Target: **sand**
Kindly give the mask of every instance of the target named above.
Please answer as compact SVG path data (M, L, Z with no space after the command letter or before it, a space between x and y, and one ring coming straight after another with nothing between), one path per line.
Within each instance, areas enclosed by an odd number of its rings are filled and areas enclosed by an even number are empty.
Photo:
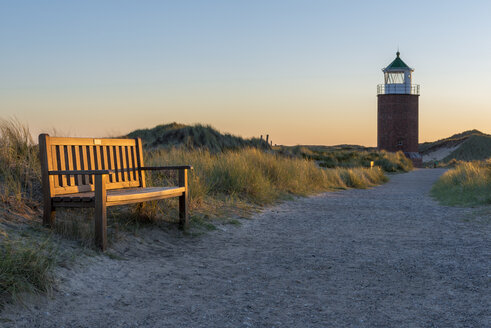
M440 161L442 160L460 147L460 144L454 147L442 147L432 152L423 155L423 162L429 162Z
M1 314L0 326L5 327L491 327L490 276L491 253L490 224L477 210L441 206L429 197L428 191L443 170L415 170L411 173L392 176L389 183L372 189L333 192L287 202L267 209L241 226L221 226L219 230L198 237L182 236L176 231L165 232L157 229L144 231L142 238L130 238L118 244L113 252L119 251L126 259L121 260L100 256L83 260L71 269L58 269L58 275L63 278L51 299L29 304L28 309L12 305Z

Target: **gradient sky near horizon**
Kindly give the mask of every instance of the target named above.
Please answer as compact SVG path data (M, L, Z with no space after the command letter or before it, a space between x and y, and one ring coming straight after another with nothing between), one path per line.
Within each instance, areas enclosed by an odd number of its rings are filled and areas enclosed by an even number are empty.
M307 0L215 1L126 1L122 0L52 1L0 0L0 119L15 117L28 124L34 134L55 129L62 135L94 136L121 135L138 128L147 128L170 122L210 124L221 131L248 137L269 134L275 144L349 144L376 145L376 85L384 82L381 69L392 61L399 47L403 61L415 69L413 82L421 85L420 110L420 141L431 141L473 128L491 134L491 1L312 1Z

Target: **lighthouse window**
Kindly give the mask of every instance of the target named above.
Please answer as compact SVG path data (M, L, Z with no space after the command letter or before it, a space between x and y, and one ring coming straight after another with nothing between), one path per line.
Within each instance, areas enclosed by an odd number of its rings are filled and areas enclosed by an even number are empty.
M386 83L389 84L404 83L404 73L400 72L402 73L386 73Z

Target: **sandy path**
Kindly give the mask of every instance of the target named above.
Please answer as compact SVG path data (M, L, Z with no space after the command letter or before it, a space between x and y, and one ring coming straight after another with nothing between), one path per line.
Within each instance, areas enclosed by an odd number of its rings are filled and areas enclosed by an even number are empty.
M99 257L87 264L62 274L68 277L51 301L21 312L15 308L4 311L2 323L9 327L491 327L490 276L490 224L473 218L472 210L440 206L426 194L443 170L419 170L407 174L394 176L388 184L368 190L350 190L301 199L270 208L240 227L226 226L227 231L219 231L193 238L155 230L147 232L143 242L133 241L125 261Z

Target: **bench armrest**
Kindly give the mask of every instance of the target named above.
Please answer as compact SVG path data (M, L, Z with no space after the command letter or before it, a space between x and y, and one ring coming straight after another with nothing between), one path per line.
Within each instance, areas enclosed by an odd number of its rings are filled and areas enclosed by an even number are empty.
M182 165L180 166L170 166L152 167L141 167L138 169L143 170L173 170L186 169L193 170L193 167L189 165Z
M110 174L114 173L114 170L58 170L56 171L48 171L49 176L50 175L99 175Z

